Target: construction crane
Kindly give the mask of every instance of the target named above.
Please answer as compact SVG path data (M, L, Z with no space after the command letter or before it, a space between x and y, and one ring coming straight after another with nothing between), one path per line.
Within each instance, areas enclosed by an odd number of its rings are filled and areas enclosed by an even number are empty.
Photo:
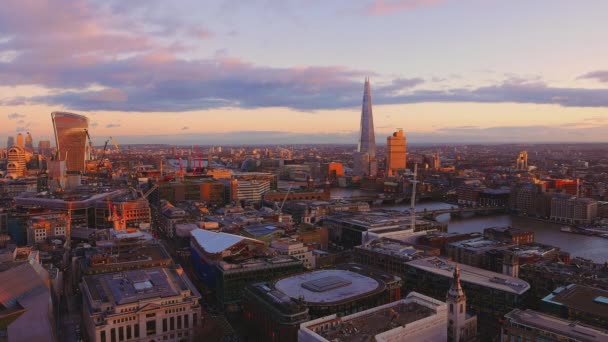
M93 156L92 155L94 150L93 145L88 129L85 128L84 130L88 139L89 149L89 159L92 160L93 160ZM29 135L29 132L28 133Z
M181 157L182 156L178 157L179 167L180 167L179 176L180 180L183 180L184 176L184 171Z
M278 209L278 222L281 223L282 221L282 210L285 203L291 190L293 186L293 182L292 184L290 184L286 194L279 208Z
M100 159L99 157L98 170L103 164L103 160L105 157L107 149L108 144L110 141L109 139L105 141L102 153Z

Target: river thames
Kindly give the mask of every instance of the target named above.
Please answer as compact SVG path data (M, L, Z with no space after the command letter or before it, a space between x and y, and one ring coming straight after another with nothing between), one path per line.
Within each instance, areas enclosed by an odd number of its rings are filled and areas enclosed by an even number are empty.
M536 242L556 246L570 253L572 257L577 256L594 260L596 262L603 263L608 261L608 239L599 237L560 232L561 225L528 218L508 215L474 216L462 218L450 218L448 214L437 217L437 221L448 223L448 231L464 233L475 232L482 232L484 228L493 227L504 227L509 226L534 232ZM416 205L416 211L444 209L452 207L453 205L441 202L423 202ZM347 197L351 195L357 196L363 193L358 190L342 189L332 189L332 197ZM374 206L371 208L398 210L409 210L409 205L397 205L393 206Z

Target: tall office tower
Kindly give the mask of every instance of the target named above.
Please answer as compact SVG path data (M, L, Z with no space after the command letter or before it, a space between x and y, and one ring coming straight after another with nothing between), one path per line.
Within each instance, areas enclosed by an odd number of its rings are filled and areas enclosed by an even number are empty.
M432 161L432 168L436 170L440 169L441 167L440 155L439 152L435 152L437 153L433 154Z
M59 160L65 160L67 171L80 172L85 172L85 162L87 146L87 131L89 121L87 117L81 115L64 112L55 112L51 113L56 140L57 151Z
M24 138L22 134L20 132L17 136L16 143L16 145L22 148L26 147L25 146L24 142Z
M518 156L516 162L516 169L522 171L527 171L528 169L528 155L527 151L521 151Z
M38 144L38 153L45 156L50 156L51 150L51 142L48 140L40 140Z
M33 139L30 133L31 132L27 132L27 136L25 138L25 148L29 149L33 149Z
M354 171L356 175L363 176L375 176L377 172L376 148L372 108L371 90L369 78L365 79L362 107L360 129L360 136L357 153L354 154Z
M13 136L9 136L7 139L7 148L9 148L15 145L15 138Z
M387 149L386 153L387 159L387 175L390 176L397 173L404 171L406 167L406 138L403 134L403 129L399 128L392 135L387 137Z

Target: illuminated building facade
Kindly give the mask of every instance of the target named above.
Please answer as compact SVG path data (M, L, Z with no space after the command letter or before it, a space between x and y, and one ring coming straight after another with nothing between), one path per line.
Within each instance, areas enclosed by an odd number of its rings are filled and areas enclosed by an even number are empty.
M404 171L406 167L406 138L403 134L403 130L400 128L390 136L387 137L387 149L386 153L387 159L387 165L386 169L389 176Z
M57 151L60 160L66 160L67 172L84 172L85 168L85 163L87 144L87 131L89 121L87 117L81 115L64 112L54 112L51 114L53 123L56 140Z
M360 137L357 151L354 155L354 173L358 176L376 176L377 172L376 147L372 108L371 89L370 83L368 78L366 78L364 88L364 94L363 96L360 129Z

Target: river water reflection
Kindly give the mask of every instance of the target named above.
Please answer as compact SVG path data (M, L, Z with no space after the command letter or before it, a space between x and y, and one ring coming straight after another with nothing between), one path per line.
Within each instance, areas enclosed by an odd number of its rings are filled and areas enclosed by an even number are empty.
M438 217L438 221L448 222L448 232L459 232L463 233L474 232L482 232L484 228L493 227L501 227L510 226L521 229L532 231L535 233L535 241L541 243L559 247L563 250L568 252L573 256L579 256L585 258L591 259L597 262L603 263L608 261L608 239L597 237L560 232L561 225L532 219L507 215L479 216L473 216L462 218L452 218L448 215L442 215ZM453 205L441 202L423 202L416 205L416 211L444 209L449 208ZM349 195L359 196L365 193L354 193L360 190L338 191L336 194L332 188L332 197L346 197ZM382 208L396 210L409 210L409 205L398 205L394 206L382 206Z

